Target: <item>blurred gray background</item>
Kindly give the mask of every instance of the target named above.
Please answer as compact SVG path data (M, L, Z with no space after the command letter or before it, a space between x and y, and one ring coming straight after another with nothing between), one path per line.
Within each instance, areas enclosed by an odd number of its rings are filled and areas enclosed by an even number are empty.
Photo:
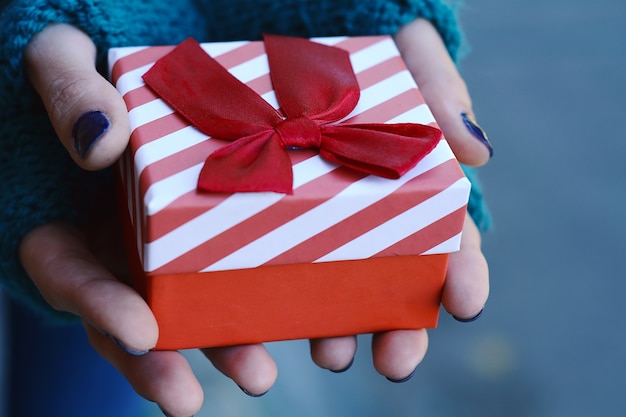
M466 0L460 15L472 51L459 65L472 93L477 118L494 144L496 154L481 176L495 222L493 230L484 236L484 250L490 261L492 292L483 317L473 324L459 324L444 313L439 328L430 332L430 351L415 377L403 386L389 383L372 369L368 337L361 338L355 364L348 373L337 375L316 368L308 358L308 347L305 341L269 344L279 366L279 378L273 389L262 399L245 398L237 387L203 362L195 368L206 387L206 403L200 416L258 416L341 417L345 416L512 417L626 417L626 328L622 317L626 292L626 90L626 0Z

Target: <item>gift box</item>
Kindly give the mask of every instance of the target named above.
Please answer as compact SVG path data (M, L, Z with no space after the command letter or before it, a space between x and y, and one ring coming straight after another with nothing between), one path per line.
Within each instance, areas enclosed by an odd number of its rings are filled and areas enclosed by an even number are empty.
M449 253L458 251L470 185L444 138L417 163L395 179L369 174L322 157L321 151L295 146L285 150L293 175L290 191L209 192L197 187L208 156L232 142L206 135L147 84L144 78L157 61L174 51L174 46L112 48L109 54L110 77L127 104L132 132L128 149L119 162L120 202L134 287L143 295L156 317L160 332L156 349L177 349L245 344L292 339L327 337L436 326ZM309 41L346 51L358 84L358 101L349 114L329 126L412 123L437 126L390 36L313 38ZM238 41L200 44L203 52L273 107L279 109L264 41ZM174 88L187 89L183 82Z

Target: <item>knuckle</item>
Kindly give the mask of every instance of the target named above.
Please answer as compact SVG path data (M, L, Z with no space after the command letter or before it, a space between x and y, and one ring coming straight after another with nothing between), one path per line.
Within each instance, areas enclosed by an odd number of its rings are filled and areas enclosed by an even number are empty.
M62 125L67 124L74 110L88 91L86 79L82 74L74 72L67 72L60 75L50 82L47 89L48 90L46 106L50 119L54 122L60 123Z

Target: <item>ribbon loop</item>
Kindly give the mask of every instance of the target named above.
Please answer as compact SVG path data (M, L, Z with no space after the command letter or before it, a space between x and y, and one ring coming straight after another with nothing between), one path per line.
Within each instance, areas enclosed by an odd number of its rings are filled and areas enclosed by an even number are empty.
M340 120L349 114L356 106L360 97L360 89L347 51L338 48L312 42L302 38L273 35L264 35L264 42L270 68L270 75L275 92L282 109L287 117L306 116L324 123Z
M320 155L331 162L342 164L365 173L396 179L404 174L435 147L441 138L440 129L420 124L329 124L345 117L356 107L361 93L347 51L300 38L266 35L264 39L273 87L285 118L256 93L236 78L212 58L192 39L187 39L168 54L158 60L143 77L147 85L194 126L207 135L233 142L209 155L198 179L198 189L215 192L270 191L292 193L292 176L290 161L285 148L292 147L319 149Z

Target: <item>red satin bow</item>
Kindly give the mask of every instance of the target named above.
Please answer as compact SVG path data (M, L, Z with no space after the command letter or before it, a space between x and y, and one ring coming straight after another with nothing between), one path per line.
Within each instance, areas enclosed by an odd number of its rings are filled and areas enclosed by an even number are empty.
M191 39L184 41L171 52L157 61L143 77L147 84L166 102L198 129L209 136L233 142L215 151L208 157L198 180L198 189L215 192L268 191L292 193L293 176L291 162L285 147L316 148L324 159L367 173L389 178L398 178L410 169L436 146L441 138L440 130L426 125L410 123L386 124L328 124L346 117L356 106L361 93L346 51L300 38L266 35L264 39L274 91L285 117L252 90L233 76Z

